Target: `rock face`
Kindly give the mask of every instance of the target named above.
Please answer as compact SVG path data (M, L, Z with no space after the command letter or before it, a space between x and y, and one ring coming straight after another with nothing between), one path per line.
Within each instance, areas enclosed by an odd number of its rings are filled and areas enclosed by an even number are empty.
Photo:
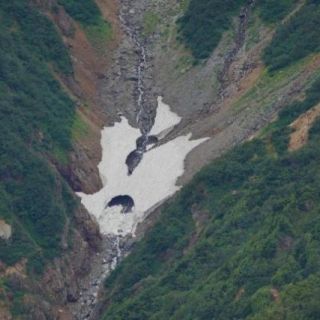
M119 0L119 18L122 28L123 37L113 57L113 63L105 79L101 83L101 95L105 103L105 107L111 115L115 117L120 113L124 115L129 121L131 125L140 129L142 133L149 131L154 121L159 93L153 80L153 55L151 43L147 38L143 36L141 26L141 18L148 7L147 1L139 1Z

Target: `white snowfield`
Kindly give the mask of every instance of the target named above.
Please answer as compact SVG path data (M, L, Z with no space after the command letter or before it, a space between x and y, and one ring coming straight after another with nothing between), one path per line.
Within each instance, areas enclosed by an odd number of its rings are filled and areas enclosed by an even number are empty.
M148 150L144 155L142 160L131 176L126 175L128 171L125 162L128 154L136 148L136 140L141 134L139 129L131 127L126 119L122 118L120 122L111 127L105 127L102 132L101 142L103 153L101 162L98 167L103 184L103 188L98 192L92 195L78 193L83 204L91 214L95 216L99 224L102 233L112 235L125 235L130 234L134 235L137 224L143 220L149 209L153 208L174 193L181 188L176 185L177 178L184 173L184 158L194 148L208 139L190 140L192 134L181 136L162 145ZM169 106L163 103L159 96L156 120L150 134L162 136L180 122L181 118L171 111ZM130 195L136 204L131 213L121 213L122 207L106 207L110 200L118 195Z

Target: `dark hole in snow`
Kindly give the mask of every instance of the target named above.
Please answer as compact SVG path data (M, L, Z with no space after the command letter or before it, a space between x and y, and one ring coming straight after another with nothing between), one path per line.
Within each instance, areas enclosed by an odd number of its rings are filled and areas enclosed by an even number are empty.
M122 213L127 213L131 212L133 207L134 207L134 200L128 195L120 195L111 199L107 205L107 207L120 206L122 206Z

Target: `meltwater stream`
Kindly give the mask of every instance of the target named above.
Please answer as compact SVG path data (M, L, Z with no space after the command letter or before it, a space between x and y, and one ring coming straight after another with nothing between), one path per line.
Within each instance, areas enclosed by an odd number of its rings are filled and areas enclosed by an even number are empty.
M128 12L124 12L123 6L120 10L119 18L122 26L127 35L133 43L139 56L139 60L136 67L137 71L137 90L138 94L137 101L137 110L136 121L143 134L147 134L148 130L145 127L143 123L142 123L145 111L144 108L144 97L145 91L143 79L144 77L144 71L147 67L147 62L146 51L144 46L142 42L139 38L139 32L132 26L128 22L126 18L128 16ZM151 119L147 119L150 121L151 123Z
M144 74L147 67L147 55L145 45L145 40L139 36L140 33L136 26L129 23L130 17L135 13L130 11L129 6L122 6L119 17L121 23L126 34L132 42L138 55L138 62L136 66L136 74L137 78L136 85L136 90L137 95L136 104L137 107L136 120L137 125L141 132L141 135L133 149L128 154L126 158L126 164L128 168L127 172L130 176L141 161L148 145L155 140L154 136L150 137L149 134L152 124L153 119L151 117L148 109L150 108L145 100L145 93Z

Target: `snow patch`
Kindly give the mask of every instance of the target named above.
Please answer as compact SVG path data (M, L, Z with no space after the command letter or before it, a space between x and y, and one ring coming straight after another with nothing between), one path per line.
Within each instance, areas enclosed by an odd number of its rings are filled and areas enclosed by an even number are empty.
M171 111L170 106L164 103L162 97L158 97L158 105L156 117L155 122L150 132L150 135L157 135L163 137L163 133L167 134L168 132L172 130L174 126L180 123L181 119L178 115Z
M78 193L83 204L91 214L95 216L100 226L101 232L105 234L119 235L134 234L136 227L145 217L148 211L179 190L176 181L184 173L184 159L191 150L208 139L191 140L191 134L182 136L149 150L145 153L141 162L131 176L127 176L126 156L136 147L136 140L141 134L139 129L131 127L126 118L121 118L121 122L117 123L112 127L105 127L102 132L101 144L103 149L102 160L98 167L104 187L98 192L92 195ZM167 131L182 120L171 111L169 106L163 103L159 97L156 120L150 134L154 135ZM132 197L136 206L131 213L121 213L122 206L106 207L110 200L116 196L125 194Z

